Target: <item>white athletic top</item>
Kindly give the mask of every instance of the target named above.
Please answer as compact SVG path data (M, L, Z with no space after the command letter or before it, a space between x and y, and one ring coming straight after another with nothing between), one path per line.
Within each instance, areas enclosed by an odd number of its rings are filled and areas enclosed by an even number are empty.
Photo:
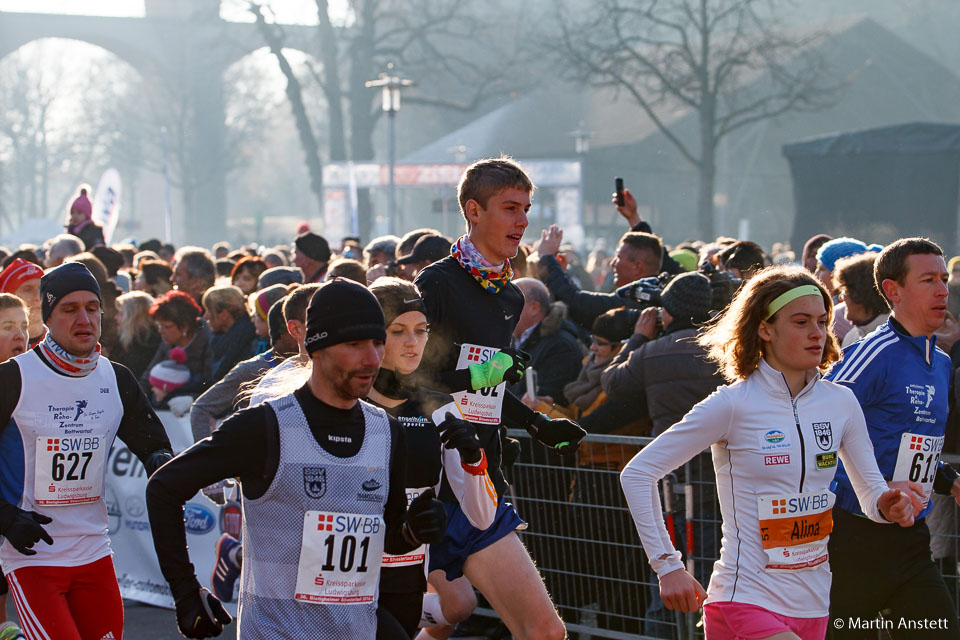
M709 584L707 602L738 602L760 606L783 615L806 618L827 616L831 581L826 545L832 526L833 493L829 489L836 470L838 453L847 469L864 513L872 520L884 522L876 503L888 486L879 472L860 406L849 389L814 376L795 398L791 398L784 376L761 359L759 368L745 380L719 388L640 452L628 464L621 474L623 489L651 566L660 576L683 567L680 553L673 548L664 523L656 481L711 445L722 518L722 547Z
M23 472L17 507L27 511L34 511L49 516L53 521L43 527L54 540L53 546L41 541L33 546L36 555L21 555L5 539L0 547L0 563L6 573L24 566L77 566L89 563L111 554L107 530L107 513L103 497L108 455L124 414L114 369L104 357L94 371L83 377L66 377L53 371L31 350L12 359L19 367L23 386L9 428L15 428L23 453Z

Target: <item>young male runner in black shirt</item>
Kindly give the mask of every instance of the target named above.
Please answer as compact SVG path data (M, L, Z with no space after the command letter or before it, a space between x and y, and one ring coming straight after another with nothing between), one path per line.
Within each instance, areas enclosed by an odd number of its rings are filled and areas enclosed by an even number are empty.
M527 221L534 184L519 166L508 158L481 160L467 168L458 185L458 199L469 231L452 246L452 255L423 269L415 281L423 296L432 333L421 368L437 387L452 391L493 387L507 379L508 372L523 365L508 348L524 303L522 293L513 283L509 260L516 255ZM440 495L451 516L445 541L431 547L430 582L441 595L441 600L464 597L454 581L463 574L482 592L517 638L564 638L565 629L528 554L513 530L524 526L512 505L503 500L507 486L501 471L500 425L527 428L537 440L563 454L574 453L586 432L570 420L553 420L524 406L520 400L501 387L474 401L489 401L494 394L502 394L502 413L488 410L477 430L500 501L495 523L482 533L453 512L449 494ZM487 370L482 362L457 371L460 360L469 361L498 349Z

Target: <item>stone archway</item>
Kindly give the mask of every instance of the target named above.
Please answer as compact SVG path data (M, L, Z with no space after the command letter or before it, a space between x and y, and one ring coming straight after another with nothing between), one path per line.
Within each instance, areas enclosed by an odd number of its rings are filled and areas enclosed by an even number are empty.
M52 37L83 41L109 51L138 71L146 82L158 82L182 88L191 106L185 128L191 140L188 150L190 175L184 177L184 220L189 221L184 235L192 243L208 245L221 238L226 225L226 165L223 160L226 135L223 74L230 65L264 45L253 24L225 22L219 18L219 0L145 0L146 16L139 18L0 12L0 59L33 40ZM313 53L316 31L313 27L284 25L287 47Z

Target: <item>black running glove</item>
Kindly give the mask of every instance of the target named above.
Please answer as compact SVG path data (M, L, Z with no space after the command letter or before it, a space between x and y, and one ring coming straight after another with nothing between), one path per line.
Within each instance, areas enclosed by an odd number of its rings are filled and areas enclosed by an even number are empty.
M7 504L0 512L0 534L21 554L31 556L37 553L31 548L41 540L49 545L53 545L53 540L45 529L41 526L52 522L51 518L42 514L30 511L24 511L12 504Z
M403 526L404 532L409 540L417 545L424 544L435 544L441 542L445 536L447 521L447 517L442 503L436 499L434 488L429 488L411 502L406 513L406 520Z
M445 448L450 449L456 448L459 452L463 462L469 464L476 464L482 459L481 446L476 433L476 429L470 422L457 418L453 414L448 412L445 419L438 427L441 441Z
M522 451L521 443L516 439L502 434L501 441L502 448L501 457L501 468L508 469L512 467L519 459Z
M571 455L576 452L582 439L587 435L585 430L575 422L567 419L551 419L542 413L536 412L530 422L526 427L527 431L540 442L556 451L562 455Z
M219 636L223 630L224 626L229 624L233 620L217 598L205 588L201 587L176 600L175 604L178 627L181 633L188 638L199 639Z

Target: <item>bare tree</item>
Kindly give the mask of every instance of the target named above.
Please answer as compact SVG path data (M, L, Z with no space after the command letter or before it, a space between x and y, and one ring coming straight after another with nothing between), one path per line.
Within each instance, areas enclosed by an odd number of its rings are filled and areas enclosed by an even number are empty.
M717 145L723 137L747 125L792 111L820 109L833 103L842 84L829 77L829 69L817 46L826 36L820 32L799 33L785 29L776 16L780 0L597 0L597 5L579 13L594 18L574 18L569 5L560 5L556 15L557 35L545 42L558 56L571 79L615 88L628 94L688 162L699 170L698 217L700 238L711 239L715 236L713 207ZM665 115L680 109L693 110L698 116L698 147L675 132Z
M267 23L262 6L255 2L250 2L249 9L254 15L259 32L276 58L286 81L286 92L298 131L310 177L311 188L317 199L321 211L323 203L323 189L322 166L319 149L304 102L301 84L283 50L282 32L273 24Z
M0 102L7 108L0 110L0 160L6 165L5 178L0 187L0 196L9 207L4 217L8 231L31 218L59 218L78 183L95 180L88 172L101 169L108 155L108 149L121 135L110 115L110 106L125 89L129 70L101 55L88 58L91 49L85 46L69 49L58 43L34 43L6 57L0 65ZM85 62L83 72L111 89L109 96L86 90L86 81L71 72L54 72L54 60L74 51Z
M344 25L333 18L328 0L316 0L318 21L318 66L307 60L307 69L312 80L321 90L325 99L329 147L326 157L331 161L370 161L376 153L373 138L376 124L380 116L379 94L364 85L393 61L401 71L420 80L421 92L405 96L405 102L466 111L474 109L485 99L516 88L509 73L518 58L507 46L498 46L490 28L505 15L491 3L485 8L487 19L464 0L349 0L346 4L349 21ZM287 82L287 90L311 175L320 168L320 151L312 125L298 93L304 86L283 54L283 26L267 23L263 9L270 3L250 0L249 7ZM365 189L358 193L361 235L369 235L371 223L369 195ZM501 24L497 27L504 34L510 31ZM447 90L438 98L441 86ZM437 96L429 93L436 88Z

